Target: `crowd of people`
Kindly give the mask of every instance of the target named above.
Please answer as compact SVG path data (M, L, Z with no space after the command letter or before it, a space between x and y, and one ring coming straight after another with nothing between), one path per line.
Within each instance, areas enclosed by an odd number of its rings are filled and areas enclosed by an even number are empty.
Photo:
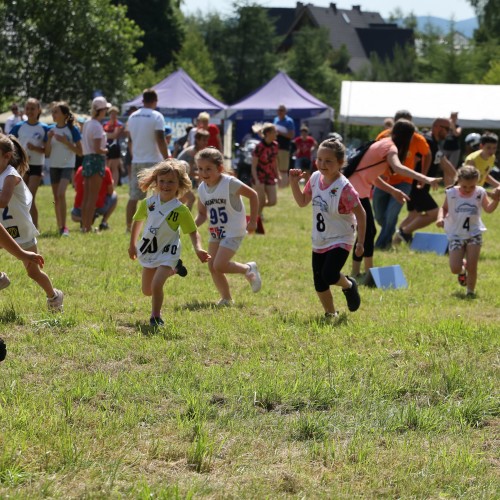
M484 225L479 214L494 211L500 200L500 183L491 175L499 137L489 132L469 134L464 140L468 150L462 159L458 114L453 112L449 118L435 118L430 129L420 133L413 124L411 113L403 109L384 121L384 130L366 148L353 172L344 171L347 154L341 135L333 133L318 145L306 125L301 125L299 135L295 136L295 123L281 104L274 122L260 126L260 141L253 152L250 186L225 171L220 132L207 113L200 113L194 125L169 149L172 133L157 108L158 96L153 89L144 90L142 107L131 112L125 125L118 119L119 111L101 95L92 100L91 117L80 128L67 102L52 103L53 127L40 122L41 105L35 98L27 99L22 117L16 104L11 107L13 115L6 124L6 135L0 135L0 206L3 210L0 233L0 244L25 264L28 275L44 289L50 311L63 311L63 296L43 270L43 258L38 254L37 241L39 221L35 198L42 179L44 163L48 162L57 225L61 236L68 236L66 192L71 183L77 191L71 217L83 233L92 233L96 217L103 216L98 230L105 231L118 200L115 188L123 173L121 139L128 137L129 197L126 208L126 230L130 232L129 256L142 264L142 292L152 298L150 325L162 326L163 287L168 277L188 275L182 262L180 232L188 234L200 262L206 263L220 297L217 306L233 305L227 274L243 274L254 292L260 291L262 280L256 262L239 263L233 260L247 233L254 233L264 218L263 209L277 204L279 188L291 187L291 194L300 208L312 204L312 265L314 286L327 318L338 316L330 286L341 287L350 311L356 311L362 304L357 282L367 273L374 264L374 253L402 243L410 243L414 232L435 222L448 235L450 268L470 296L474 296ZM444 205L439 207L430 192L444 181L447 187ZM208 222L208 250L203 250L198 227ZM352 251L352 272L347 276L342 269ZM409 212L397 228L400 210L405 202ZM10 284L7 274L0 273L0 290ZM291 165L291 145L295 148L295 165ZM244 198L248 200L250 214L246 216ZM196 202L196 218L190 213ZM381 228L377 239L377 222Z

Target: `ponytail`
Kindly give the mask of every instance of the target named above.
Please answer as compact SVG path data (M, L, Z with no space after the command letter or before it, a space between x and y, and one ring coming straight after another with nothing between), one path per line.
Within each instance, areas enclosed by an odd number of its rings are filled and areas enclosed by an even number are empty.
M8 136L0 134L0 149L3 154L11 153L11 158L9 162L19 173L22 177L29 169L29 165L28 156L16 137L12 135Z

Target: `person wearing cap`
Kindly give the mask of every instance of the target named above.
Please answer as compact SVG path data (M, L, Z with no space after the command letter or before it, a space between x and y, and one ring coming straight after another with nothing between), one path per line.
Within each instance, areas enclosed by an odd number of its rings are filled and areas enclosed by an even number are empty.
M296 156L295 168L301 169L305 174L305 179L306 181L310 178L312 163L312 158L313 152L318 146L317 142L313 137L309 135L309 130L306 125L302 125L300 129L300 136L296 137L293 142L294 142L296 149L295 158Z
M13 127L17 124L25 120L28 120L26 116L21 114L18 104L14 102L11 106L10 110L14 113L7 119L4 128L4 132L6 135L10 134Z
M82 136L83 160L82 164L83 168L82 172L84 180L84 195L82 203L82 210L81 231L85 233L91 231L94 218L95 207L105 173L106 155L108 151L106 146L107 142L106 133L101 123L104 119L111 106L103 96L98 96L92 101L91 118L83 125Z
M291 117L287 115L287 109L285 105L279 104L277 111L277 115L274 119L273 124L275 125L277 133L277 140L279 148L278 155L278 166L280 173L279 187L284 187L288 186L288 174L290 158L290 149L291 141L295 134L295 126L294 121Z
M144 89L143 94L143 107L131 114L126 125L126 129L129 140L128 145L132 158L129 187L129 198L126 209L126 216L127 232L131 227L133 217L136 211L138 201L142 200L147 196L138 186L138 173L143 169L148 168L169 157L165 136L165 121L163 116L157 109L158 97L155 89Z

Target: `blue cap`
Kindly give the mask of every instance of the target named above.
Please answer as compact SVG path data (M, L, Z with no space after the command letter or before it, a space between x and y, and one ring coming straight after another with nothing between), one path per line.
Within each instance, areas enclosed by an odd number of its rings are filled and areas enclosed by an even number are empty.
M166 136L171 135L172 135L172 129L170 127L166 126L165 125L164 131Z

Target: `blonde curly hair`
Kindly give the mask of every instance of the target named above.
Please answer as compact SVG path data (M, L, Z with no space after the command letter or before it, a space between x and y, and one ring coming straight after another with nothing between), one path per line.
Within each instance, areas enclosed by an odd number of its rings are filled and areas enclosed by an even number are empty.
M141 190L145 192L149 189L156 191L158 187L157 182L158 176L168 174L173 172L177 175L179 183L179 188L176 196L181 197L192 188L192 184L190 180L184 163L176 159L170 158L171 159L166 159L149 168L142 170L138 173L138 183Z

